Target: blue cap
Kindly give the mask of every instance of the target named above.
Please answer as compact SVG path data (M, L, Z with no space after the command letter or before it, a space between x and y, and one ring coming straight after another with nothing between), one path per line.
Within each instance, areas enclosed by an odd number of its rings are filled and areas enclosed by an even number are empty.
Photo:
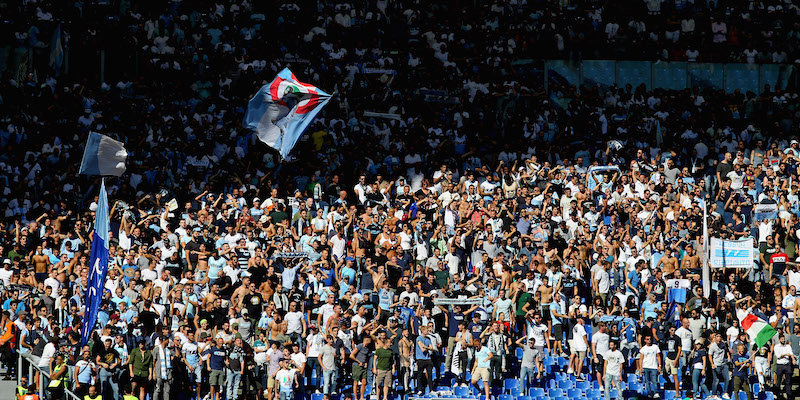
M349 256L345 258L345 261L354 261L356 260L352 257L349 257Z

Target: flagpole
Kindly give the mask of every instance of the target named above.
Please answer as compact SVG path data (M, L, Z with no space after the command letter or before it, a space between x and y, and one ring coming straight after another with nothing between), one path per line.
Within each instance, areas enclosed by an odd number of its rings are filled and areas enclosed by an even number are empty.
M709 261L709 253L708 255L709 248L708 227L707 202L704 198L703 203L703 258L702 262L703 264L702 276L703 280L703 294L705 298L709 298L711 290L711 277Z

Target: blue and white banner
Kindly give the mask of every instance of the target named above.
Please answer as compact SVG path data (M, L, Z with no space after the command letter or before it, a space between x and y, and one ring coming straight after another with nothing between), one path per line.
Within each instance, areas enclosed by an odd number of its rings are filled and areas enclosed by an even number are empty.
M590 174L598 172L607 172L611 171L620 172L620 168L619 167L615 165L610 165L612 166L594 166L590 167L587 171L587 174Z
M107 194L103 181L101 185L95 223L95 229L92 235L90 262L91 268L89 272L85 303L85 310L82 329L81 346L85 345L91 336L97 317L103 295L104 286L108 269L109 249L109 212Z
M79 173L89 175L121 176L126 170L125 164L127 157L127 153L123 143L101 134L93 132L90 132L85 149Z
M717 238L710 238L709 255L709 263L711 267L718 268L751 268L753 265L755 248L754 250L752 239L734 240L725 240Z
M778 209L777 204L757 204L754 208L754 218L756 221L767 220L777 220L778 216Z

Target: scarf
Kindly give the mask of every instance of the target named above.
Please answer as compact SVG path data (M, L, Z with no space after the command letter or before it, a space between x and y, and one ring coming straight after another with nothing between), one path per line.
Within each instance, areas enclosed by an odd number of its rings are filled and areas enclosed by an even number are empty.
M167 380L167 369L171 369L171 358L166 355L167 353L161 344L156 346L158 350L159 354L160 361L160 371L162 380Z

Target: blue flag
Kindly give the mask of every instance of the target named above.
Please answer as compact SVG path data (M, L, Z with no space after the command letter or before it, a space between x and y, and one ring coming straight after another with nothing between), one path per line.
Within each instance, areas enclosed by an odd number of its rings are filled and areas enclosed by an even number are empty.
M61 25L59 24L56 28L51 38L50 45L50 55L49 64L58 74L61 70L64 58L64 50L62 36Z
M122 143L107 136L90 131L79 172L80 174L93 175L120 176L126 171L125 163L127 158L127 152Z
M327 103L331 96L312 85L300 82L289 69L285 67L270 84L263 86L249 102L243 123L245 127L255 131L262 142L275 149L286 159L300 137L308 126Z
M109 212L107 194L104 183L101 184L98 206L96 212L95 229L92 235L90 258L90 264L91 268L89 272L85 303L85 309L81 341L81 346L85 345L91 336L97 317L103 295L104 285L108 269L109 249Z

